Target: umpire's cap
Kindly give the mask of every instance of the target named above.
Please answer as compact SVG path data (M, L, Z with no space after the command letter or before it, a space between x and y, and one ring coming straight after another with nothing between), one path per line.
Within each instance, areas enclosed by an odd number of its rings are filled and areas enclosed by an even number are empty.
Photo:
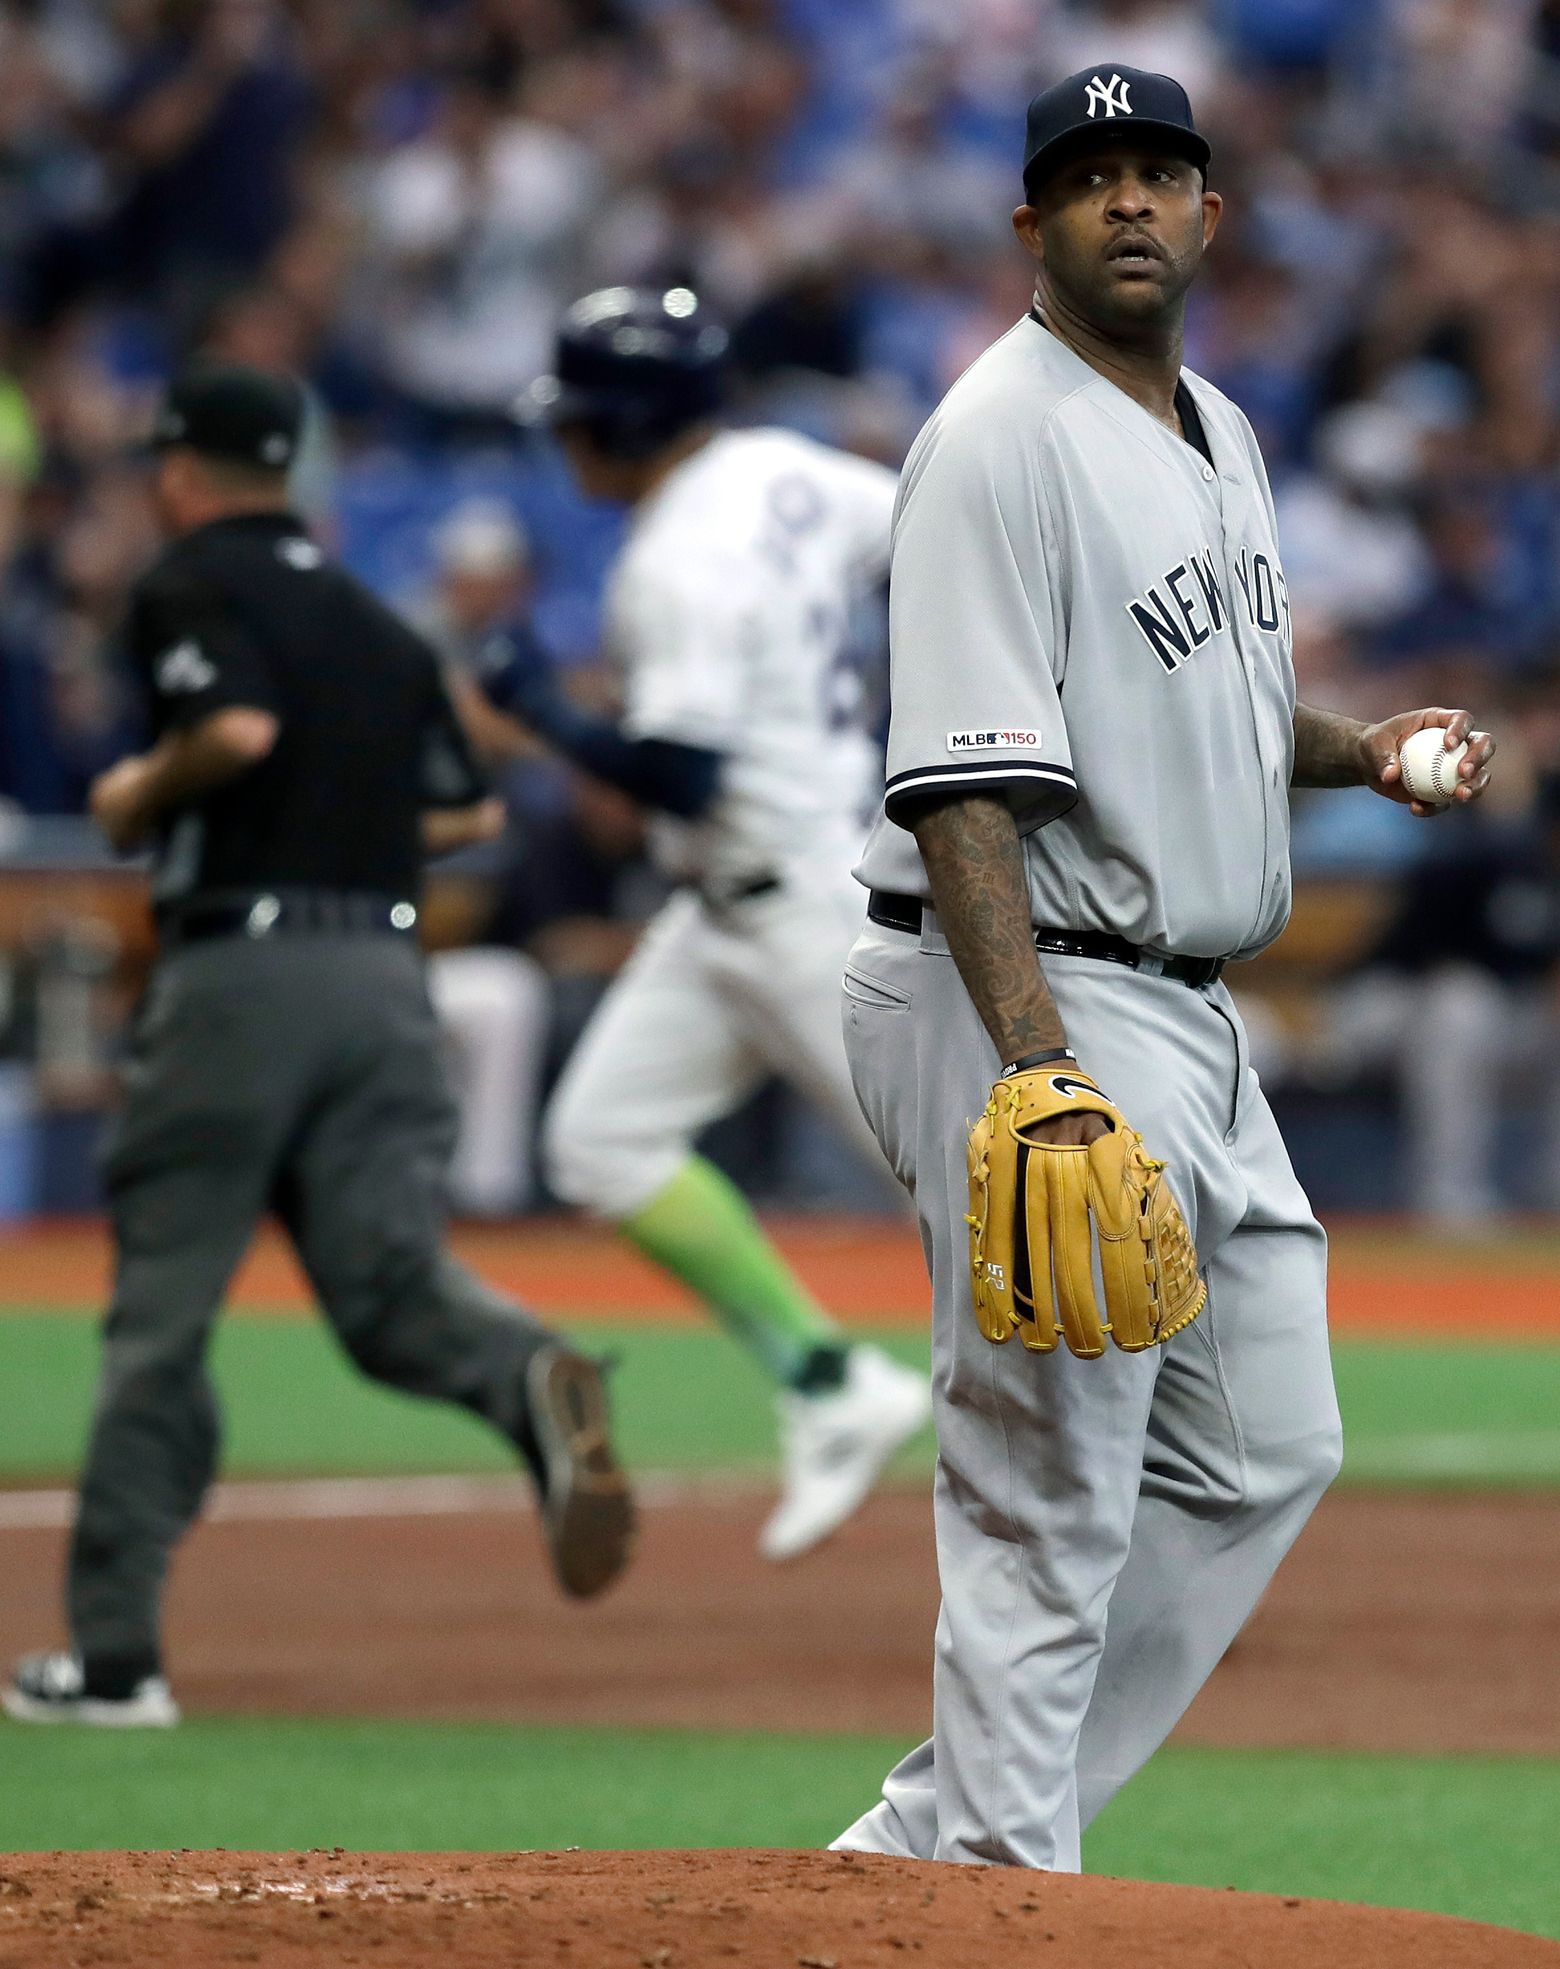
M183 446L202 454L279 472L287 470L295 460L305 416L305 398L300 384L288 374L239 364L197 360L173 378L150 435L152 448L157 451Z
M516 412L524 423L549 427L572 423L584 425L603 450L622 458L648 458L686 428L713 415L722 404L729 335L689 288L645 289L620 286L595 291L574 303L563 316L557 335L554 372L538 379L522 398Z
M1151 137L1206 172L1211 153L1209 143L1195 128L1190 102L1182 85L1168 76L1117 64L1102 63L1069 76L1032 100L1027 111L1023 180L1026 194L1061 163L1113 138Z

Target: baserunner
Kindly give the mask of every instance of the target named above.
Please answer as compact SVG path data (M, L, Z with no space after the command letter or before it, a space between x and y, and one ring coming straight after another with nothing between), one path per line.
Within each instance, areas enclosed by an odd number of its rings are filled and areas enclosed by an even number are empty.
M698 1134L777 1074L822 1109L875 1167L879 1158L852 1091L838 1020L838 970L862 918L862 895L850 877L881 782L881 752L867 731L849 631L852 608L884 578L896 479L888 469L781 429L729 430L720 419L727 334L690 291L610 288L576 302L560 325L556 369L534 391L530 414L552 426L585 493L632 507L631 533L608 584L605 653L622 686L621 720L589 714L565 698L539 663L484 680L495 699L582 767L627 791L651 810L653 854L678 886L600 1006L552 1101L543 1140L548 1183L558 1195L613 1222L637 1248L682 1279L753 1353L776 1386L783 1448L782 1495L759 1540L766 1558L794 1559L830 1535L860 1504L886 1462L930 1417L927 1380L871 1345L851 1344L785 1264L736 1188L694 1148Z

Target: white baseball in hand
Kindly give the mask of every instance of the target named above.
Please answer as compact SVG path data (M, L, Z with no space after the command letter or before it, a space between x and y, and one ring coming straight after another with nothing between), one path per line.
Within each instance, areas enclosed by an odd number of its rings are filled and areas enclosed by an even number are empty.
M1464 741L1447 748L1444 727L1429 727L1415 732L1402 743L1398 754L1403 784L1416 799L1427 805L1447 806L1459 786L1458 768L1468 749Z

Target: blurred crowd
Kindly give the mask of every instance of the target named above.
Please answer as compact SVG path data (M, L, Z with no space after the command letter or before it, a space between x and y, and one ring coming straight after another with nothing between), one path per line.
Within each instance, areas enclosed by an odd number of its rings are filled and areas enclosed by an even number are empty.
M1301 873L1390 884L1350 975L1419 980L1450 967L1525 995L1549 1056L1560 932L1551 816L1560 745L1560 0L493 0L11 0L0 6L0 798L39 814L78 810L88 778L132 736L137 712L115 665L115 625L127 584L155 544L136 439L169 366L196 349L293 368L309 382L316 417L297 497L360 572L429 624L467 665L520 613L589 689L600 577L618 521L580 506L552 457L511 425L508 406L545 363L558 310L591 285L636 280L693 285L732 321L744 418L778 418L895 462L944 388L1028 304L1028 275L1008 228L1028 95L1100 58L1162 70L1184 81L1210 138L1227 217L1191 315L1188 361L1242 403L1259 431L1277 491L1303 695L1368 717L1421 702L1467 703L1502 732L1504 795L1477 823L1425 830L1368 795L1302 799L1296 821ZM556 977L611 965L642 894L632 814L530 758L508 764L517 825L467 932L521 951ZM1394 1016L1330 1017L1321 1038L1275 1017L1266 1042L1273 1074L1318 1087L1388 1056ZM1393 908L1444 861L1482 929L1432 950L1392 926Z

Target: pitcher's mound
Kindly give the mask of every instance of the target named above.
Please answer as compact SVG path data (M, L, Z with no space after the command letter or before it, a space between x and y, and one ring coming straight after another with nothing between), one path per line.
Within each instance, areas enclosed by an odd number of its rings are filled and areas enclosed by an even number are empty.
M242 1963L276 1969L371 1963L377 1969L432 1964L459 1969L887 1969L1120 1969L1125 1963L1187 1969L1557 1969L1560 1945L1479 1924L1339 1904L1085 1878L788 1851L355 1855L338 1851L295 1855L215 1853L0 1856L0 1965L177 1963L183 1969Z

